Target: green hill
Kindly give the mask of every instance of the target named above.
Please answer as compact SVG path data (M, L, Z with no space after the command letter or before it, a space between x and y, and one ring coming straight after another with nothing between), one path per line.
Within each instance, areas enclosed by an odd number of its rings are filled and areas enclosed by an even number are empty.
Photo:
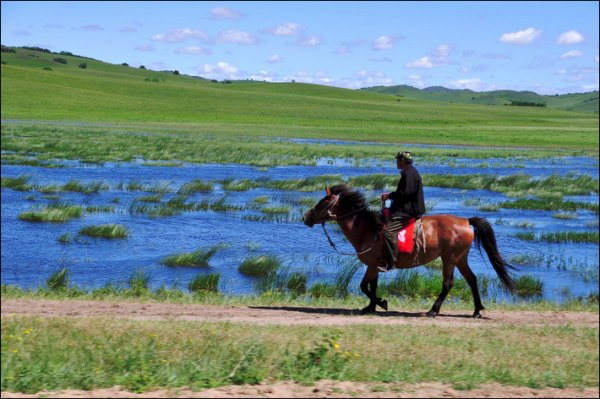
M170 72L161 72L108 63L67 53L58 54L36 49L3 47L1 55L1 118L5 120L65 121L121 125L125 124L159 126L208 134L247 136L295 137L407 143L453 144L520 147L549 147L598 149L598 116L593 114L549 108L529 107L487 106L474 104L446 103L409 97L397 97L375 92L299 83L273 83L249 81L217 82Z
M365 91L394 95L396 96L424 100L454 103L488 105L503 105L544 106L544 107L582 112L599 112L599 91L584 93L579 93L549 96L527 91L500 90L485 92L477 92L467 89L459 90L436 86L420 89L406 85L398 85L396 86L379 86L361 89Z

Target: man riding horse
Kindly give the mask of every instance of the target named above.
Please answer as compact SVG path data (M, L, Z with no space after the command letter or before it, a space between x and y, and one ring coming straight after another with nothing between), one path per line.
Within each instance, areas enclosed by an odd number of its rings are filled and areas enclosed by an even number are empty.
M389 193L383 193L380 200L385 201L389 199L393 201L391 207L389 217L382 232L384 247L384 255L383 264L379 266L379 270L384 272L393 269L397 259L398 248L397 237L398 232L408 225L411 219L418 219L426 212L424 200L423 188L421 176L413 165L412 153L408 151L401 151L396 156L396 166L401 172L401 177L397 187L396 191Z

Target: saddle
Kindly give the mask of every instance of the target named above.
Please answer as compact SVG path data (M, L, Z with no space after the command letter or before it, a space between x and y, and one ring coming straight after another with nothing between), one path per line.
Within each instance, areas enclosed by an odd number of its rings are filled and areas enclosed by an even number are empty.
M414 219L414 218L409 221L408 225L399 231L397 235L398 251L402 253L412 253L415 242L418 250L425 247L425 241L424 232L422 228L422 218Z

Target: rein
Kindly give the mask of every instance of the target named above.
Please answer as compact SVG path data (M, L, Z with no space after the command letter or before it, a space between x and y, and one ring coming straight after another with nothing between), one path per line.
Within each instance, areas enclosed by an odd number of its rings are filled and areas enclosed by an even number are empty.
M332 240L325 227L325 222L323 222L322 225L323 230L329 242L329 243L336 252L341 255L348 256L352 256L361 255L366 253L372 250L378 237L376 234L371 244L368 249L364 250L364 251L352 253L350 252L342 252L338 250L335 244Z
M324 232L327 238L330 245L338 254L346 256L352 256L361 255L366 253L372 250L378 237L376 234L369 248L363 251L359 252L352 253L348 252L342 252L338 250L335 244L332 240L326 229L325 224L326 220L321 223ZM327 214L332 218L329 220L335 220L342 219L357 213L363 210L368 208L369 205L364 206L341 216L336 216L329 208L337 204L339 198L339 194L335 199L332 204L330 204L327 210Z

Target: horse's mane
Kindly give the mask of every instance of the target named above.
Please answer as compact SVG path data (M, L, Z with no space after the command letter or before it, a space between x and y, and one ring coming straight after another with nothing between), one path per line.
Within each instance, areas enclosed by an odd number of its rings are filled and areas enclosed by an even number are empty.
M364 196L361 192L351 189L347 184L339 184L330 188L332 194L339 195L340 206L344 211L346 213L356 211L358 217L364 218L367 222L367 224L372 231L378 233L381 229L383 223L379 214L369 209L369 206Z

